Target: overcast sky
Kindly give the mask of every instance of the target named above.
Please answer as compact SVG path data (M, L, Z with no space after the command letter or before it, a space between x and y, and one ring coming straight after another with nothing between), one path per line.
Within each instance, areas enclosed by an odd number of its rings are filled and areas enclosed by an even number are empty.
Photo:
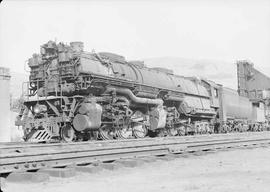
M0 66L10 67L12 71L24 72L24 62L35 52L39 52L40 45L54 39L65 42L76 41L83 41L86 50L107 51L118 53L129 59L136 59L169 56L198 59L216 59L233 63L238 59L249 59L254 63L255 67L270 75L270 0L249 1L225 0L215 0L160 1L72 1L16 1L5 1L0 4Z

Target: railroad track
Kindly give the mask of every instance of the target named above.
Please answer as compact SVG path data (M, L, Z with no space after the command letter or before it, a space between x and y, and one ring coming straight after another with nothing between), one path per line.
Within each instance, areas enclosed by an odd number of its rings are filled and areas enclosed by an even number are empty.
M173 154L188 153L198 151L205 151L209 150L253 145L270 144L270 132L261 132L257 133L247 133L229 134L207 135L198 136L178 137L153 138L141 139L110 141L83 142L75 143L52 143L48 144L26 143L4 143L0 144L0 174L4 174L19 171L23 171L36 170L51 167L63 167L71 165L78 165L87 164L110 161L114 161L120 159L125 159L153 156L159 156Z
M4 152L9 149L12 150L16 150L24 148L34 148L38 147L38 148L42 147L43 148L61 146L68 146L89 145L106 145L123 143L138 142L143 142L152 141L156 139L160 141L161 140L174 140L172 139L179 140L188 141L192 140L193 141L198 139L223 138L237 138L249 136L261 136L262 134L261 132L245 132L241 133L235 132L237 133L217 134L211 134L197 135L193 135L177 137L173 137L153 138L133 139L121 140L111 140L103 141L105 140L97 141L86 141L82 142L62 143L45 143L23 142L0 142L0 154ZM264 132L263 134L267 134L269 132Z

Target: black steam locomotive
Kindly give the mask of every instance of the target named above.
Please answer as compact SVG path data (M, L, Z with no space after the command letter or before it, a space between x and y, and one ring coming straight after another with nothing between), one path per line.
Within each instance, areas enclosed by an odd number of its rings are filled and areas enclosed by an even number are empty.
M163 68L147 68L142 61L128 61L122 56L105 52L98 53L92 52L84 52L82 42L73 42L68 45L51 41L41 46L40 54L35 54L29 59L28 64L31 70L29 80L25 85L26 89L24 105L15 124L23 127L25 141L43 141L62 140L67 142L74 141L105 139L103 140L117 139L142 138L148 136L170 136L227 131L241 131L254 129L257 120L253 118L252 111L254 107L248 98L240 97L236 91L225 88L210 81L174 75L173 71Z

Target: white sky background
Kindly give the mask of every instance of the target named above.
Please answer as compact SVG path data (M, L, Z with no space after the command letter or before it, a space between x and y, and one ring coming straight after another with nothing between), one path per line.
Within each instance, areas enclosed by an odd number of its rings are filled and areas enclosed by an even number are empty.
M24 63L35 52L39 52L40 45L45 43L49 40L54 40L66 42L75 41L84 41L85 50L108 51L123 55L129 59L136 59L169 56L198 59L213 59L225 61L232 63L239 59L249 59L254 63L256 68L270 76L270 0L247 1L227 0L209 0L149 1L51 1L14 1L5 1L0 4L0 66L8 67L15 71L24 72Z

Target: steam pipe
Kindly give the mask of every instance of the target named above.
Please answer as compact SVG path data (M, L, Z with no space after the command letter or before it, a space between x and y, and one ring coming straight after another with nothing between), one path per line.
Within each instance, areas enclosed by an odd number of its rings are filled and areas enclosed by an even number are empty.
M183 97L171 96L167 96L163 99L173 101L181 102L185 99Z
M140 92L136 94L136 96L143 97L151 98L155 99L156 98L156 94L146 93Z
M163 100L161 99L155 99L141 98L134 95L132 91L126 88L120 88L108 87L105 92L106 93L114 92L117 93L124 95L127 95L130 99L131 100L135 103L144 104L156 105L161 106L163 105Z
M120 101L124 101L122 103L128 106L130 105L130 102L126 97L120 96L118 97L117 98L117 102L119 100Z

